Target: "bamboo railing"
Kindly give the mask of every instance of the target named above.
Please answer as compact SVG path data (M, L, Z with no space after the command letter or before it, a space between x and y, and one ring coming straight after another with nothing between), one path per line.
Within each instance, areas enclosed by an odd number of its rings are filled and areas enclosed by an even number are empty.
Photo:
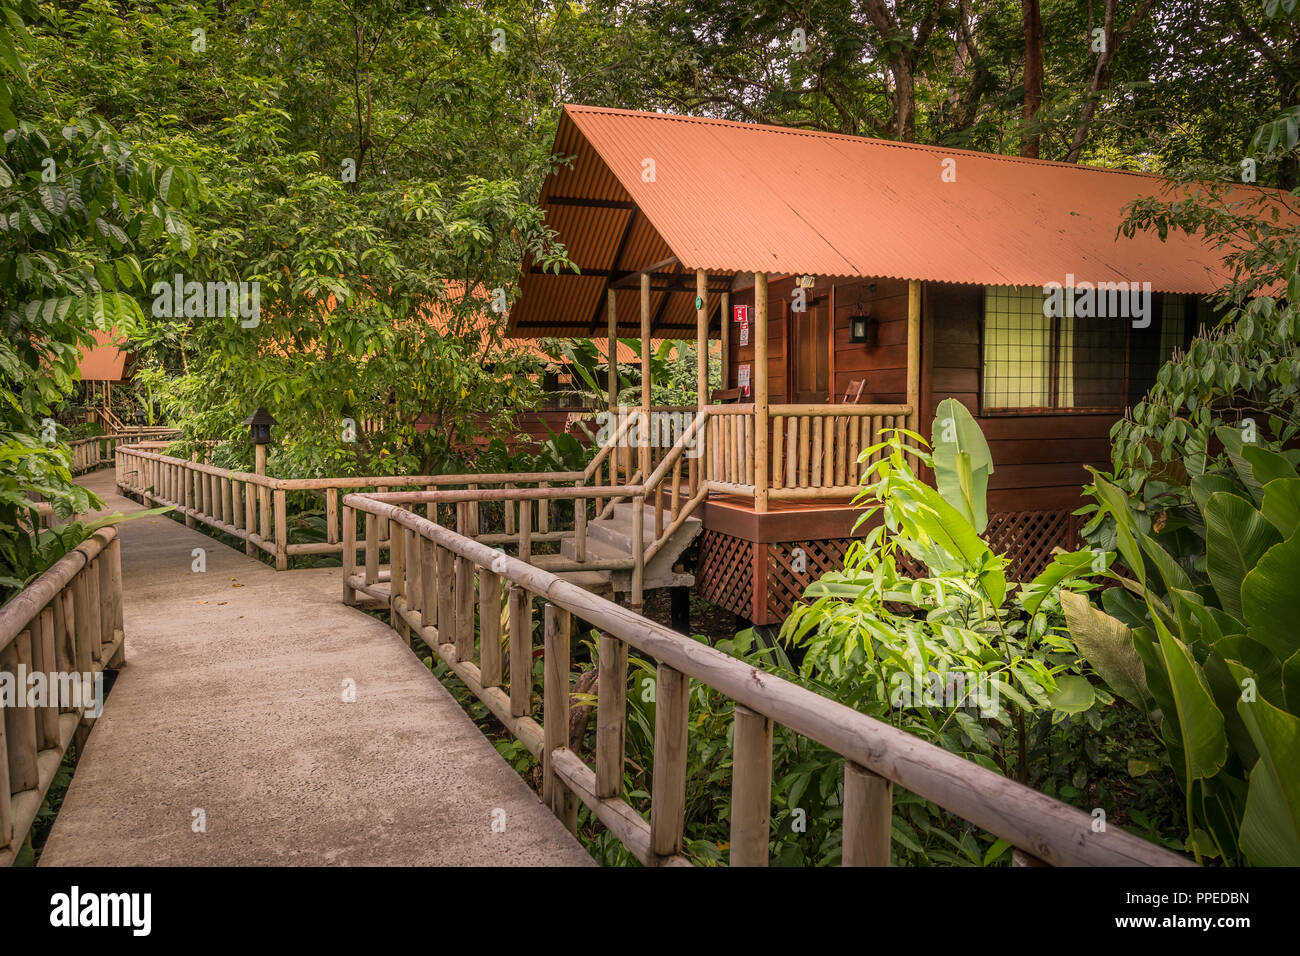
M572 832L581 801L642 864L685 865L683 851L690 680L698 680L735 702L730 857L732 865L766 865L769 851L773 731L778 723L844 757L843 862L847 865L889 865L892 788L897 784L1005 840L1024 854L1049 865L1190 865L1187 860L1116 828L1094 832L1091 816L880 721L679 634L547 572L376 496L349 494L343 508L402 529L389 580L403 583L389 593L392 625L401 633L418 636L543 764L543 799ZM625 738L629 647L657 661L653 772L648 822L624 795ZM568 749L572 625L576 618L600 631L595 768ZM540 600L544 624L542 720L533 718L534 604Z
M861 452L882 442L882 432L894 428L912 427L912 409L906 405L773 405L770 409L772 426L770 483L769 498L775 500L813 500L853 496L859 489L859 480L865 469L883 453L878 452L867 461L858 461Z
M49 686L58 684L57 675L88 675L119 665L125 657L120 546L115 528L102 528L50 567L0 609L0 672L56 674L56 680L46 679ZM78 704L4 708L0 728L0 866L10 865L22 846L74 735L91 724L83 696ZM26 695L26 685L19 683L19 692Z
M166 427L148 427L128 428L105 435L73 440L67 443L70 451L73 475L80 474L113 464L117 446L125 444L133 444L154 439L168 438L180 434L177 430Z

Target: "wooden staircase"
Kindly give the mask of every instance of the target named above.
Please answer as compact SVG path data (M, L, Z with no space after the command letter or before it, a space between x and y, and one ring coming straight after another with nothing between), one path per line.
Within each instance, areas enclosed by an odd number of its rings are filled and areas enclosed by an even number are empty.
M633 557L635 506L632 502L615 503L609 516L595 519L587 524L586 563L605 562ZM644 568L643 591L668 587L690 587L695 583L693 574L675 569L675 565L690 544L702 531L702 521L694 516L686 518L668 537ZM557 576L595 593L626 594L632 591L630 570L556 570ZM577 559L576 541L571 537L561 541L561 553L557 556L535 555L532 560L533 565L549 570L548 565L568 565ZM647 545L655 540L655 508L647 504L641 508L642 541Z

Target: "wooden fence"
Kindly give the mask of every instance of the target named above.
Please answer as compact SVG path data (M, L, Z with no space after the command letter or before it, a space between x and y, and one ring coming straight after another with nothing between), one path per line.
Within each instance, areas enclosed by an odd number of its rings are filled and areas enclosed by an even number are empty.
M1091 816L857 711L749 665L413 512L420 496L348 494L342 501L347 524L353 511L363 514L368 528L395 528L388 592L393 627L408 638L412 632L439 655L493 715L543 763L543 799L572 831L576 829L579 800L645 865L686 865L683 851L690 680L697 680L735 701L730 854L731 865L766 865L769 850L773 733L777 723L840 754L845 760L843 799L843 860L846 865L888 865L890 857L892 787L900 785L1013 845L1021 858L1052 865L1191 865L1189 861L1114 827L1096 833ZM624 797L624 766L629 647L658 662L650 820L646 820ZM578 619L600 631L595 769L568 749L572 625ZM532 717L533 621L536 601L542 603L544 671L542 721ZM379 581L377 529L366 550L367 580ZM344 580L345 599L357 577Z
M68 446L71 454L73 475L77 475L114 464L117 447L151 440L171 438L179 434L177 430L165 427L151 427L129 428L103 435L69 441Z
M122 582L119 542L115 528L97 530L0 609L0 671L16 676L21 673L91 674L120 665L124 657ZM5 707L0 727L0 866L10 865L22 846L74 735L89 724L83 696L79 704ZM26 696L25 683L16 681L18 692Z

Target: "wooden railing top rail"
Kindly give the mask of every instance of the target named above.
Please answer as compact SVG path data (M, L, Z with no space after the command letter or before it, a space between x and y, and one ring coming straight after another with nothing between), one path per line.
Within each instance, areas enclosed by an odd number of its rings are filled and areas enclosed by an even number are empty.
M911 415L912 409L911 405L900 404L774 404L769 406L769 416L796 417L861 417L883 415Z
M453 484L489 484L578 481L584 477L582 472L491 473L409 476L358 476L302 479L286 479L233 470L143 450L141 443L120 448L124 453L181 466L194 470L263 486L276 490L294 491L356 488L367 485L391 487L408 487Z
M711 415L750 415L754 413L756 406L752 403L738 403L736 404L718 404L705 406L704 411Z
M533 566L452 531L432 521L368 494L354 493L344 497L343 505L393 521L480 567L501 576L688 677L700 681L742 706L833 750L850 761L904 787L1051 865L1191 865L1191 861L1114 827L1095 833L1090 815L837 702L747 664L701 642L695 641Z
M89 564L118 534L114 527L100 529L65 555L0 608L0 652L4 651L18 634L23 632L40 613L72 580L76 574Z

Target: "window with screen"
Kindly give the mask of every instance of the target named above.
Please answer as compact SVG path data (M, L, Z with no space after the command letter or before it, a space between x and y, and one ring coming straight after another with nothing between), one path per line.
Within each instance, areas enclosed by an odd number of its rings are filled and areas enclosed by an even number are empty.
M1126 341L1128 322L1068 314L1054 318L1044 314L1044 294L1039 287L986 287L983 350L983 405L986 410L1036 410L1111 409L1122 406L1126 377Z
M1186 301L1183 296L1157 296L1154 319L1146 329L1135 329L1128 318L1117 318L1113 307L1105 317L1074 315L1068 294L1064 316L1044 316L1044 293L1040 287L1001 287L985 287L985 309L982 345L982 407L986 412L1041 411L1119 411L1138 400L1151 384L1160 365L1186 340Z

